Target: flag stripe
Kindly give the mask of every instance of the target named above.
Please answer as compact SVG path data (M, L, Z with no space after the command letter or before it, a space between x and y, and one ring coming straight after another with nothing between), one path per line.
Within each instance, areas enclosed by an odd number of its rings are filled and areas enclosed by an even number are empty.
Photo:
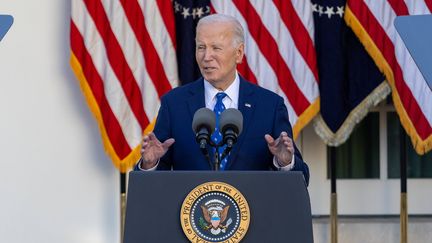
M159 7L154 9L154 10L159 12L159 15L163 18L164 24L171 39L171 42L174 48L175 49L176 49L176 45L175 22L174 13L172 3L171 1L161 0L156 0L158 6ZM164 10L164 14L160 14L160 10Z
M145 26L145 19L140 7L138 3L135 1L120 0L126 13L126 15L138 41L142 49L144 58L146 60L151 60L151 63L148 61L145 63L145 67L147 70L160 97L171 89L171 86L165 74L165 71L156 51L153 43Z
M94 65L91 57L84 44L84 40L73 21L71 21L71 47L72 51L78 59L82 66L82 70L87 78L86 80L92 91L94 97L99 106L104 126L111 143L119 157L123 159L125 157L132 151L123 135L122 130L116 118L111 109L104 92L104 85L102 80Z
M280 53L273 51L278 49L278 45L266 28L264 26L259 15L257 13L253 7L249 2L234 0L233 2L239 11L244 17L249 16L248 20L249 30L253 37L259 44L260 49L275 72L278 78L278 82L280 87L287 96L288 99L291 104L296 104L292 106L296 114L300 114L310 105L309 103L295 82L289 69L286 65Z
M394 76L389 78L389 80L394 80L394 84L404 107L405 113L406 111L412 123L416 125L416 130L421 139L426 139L428 135L430 135L432 131L428 121L426 119L403 79L403 74L395 56L395 49L393 43L380 24L364 2L360 1L350 1L349 4L350 9L359 20L362 25L367 29L370 36L387 61L394 73L390 74L386 73L387 76ZM405 90L405 92L399 92L399 90ZM379 11L384 11L381 7Z
M395 11L396 15L400 16L405 15L409 15L408 9L403 0L387 0L389 4L390 4L394 11Z
M281 0L273 0L274 3L279 10L279 12L286 13L278 15L283 21L288 29L290 33L296 33L292 35L295 45L303 58L306 62L309 68L312 72L316 81L318 81L318 73L314 46L311 38L304 38L309 36L309 34L301 21L294 8L291 1Z
M425 2L430 12L432 12L432 0L425 0Z
M143 130L149 123L145 115L144 109L141 98L142 96L140 90L126 61L122 50L109 24L109 21L101 2L98 1L84 0L89 13L92 17L106 47L107 56L113 70L120 82L126 97L132 110Z
M308 37L303 37L306 38L311 39L313 44L315 38L314 33L314 23L312 7L312 2L310 1L298 0L289 0L291 1L287 1L291 3L299 18L308 33ZM296 33L295 29L293 33L293 34ZM287 2L283 0L279 0L285 2Z
M405 1L405 3L408 9L409 13L409 14L418 15L430 14L430 11L427 6L425 1L416 1L408 0L410 1Z

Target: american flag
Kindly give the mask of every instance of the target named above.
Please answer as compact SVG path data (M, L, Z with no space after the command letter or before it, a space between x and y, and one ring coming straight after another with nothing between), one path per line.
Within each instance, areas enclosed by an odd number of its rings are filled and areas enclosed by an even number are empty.
M195 17L202 14L182 5L182 1L158 0L72 0L71 31L71 65L79 81L85 97L99 124L105 148L117 168L122 172L126 172L140 157L139 151L142 134L152 129L151 123L155 118L160 105L160 96L178 85L178 68L176 56L176 33L174 11L180 10L187 17ZM314 30L311 2L302 0L275 0L271 1L253 0L211 1L212 12L231 15L237 18L245 29L246 39L246 58L238 68L240 74L250 81L277 93L285 99L295 137L319 111L318 76L313 38Z
M404 128L409 136L417 153L422 154L426 153L432 149L432 92L408 51L402 41L394 26L394 21L397 16L408 15L430 14L432 10L432 0L348 0L345 15L345 19L359 38L380 69L385 75L392 89L392 96L395 107Z
M151 129L150 123L155 119L160 103L159 97L174 87L178 85L178 77L175 49L175 26L172 6L170 1L143 0L139 1L131 0L72 0L71 26L70 30L71 48L71 65L80 82L81 87L89 105L99 124L105 148L113 161L114 165L122 172L126 172L139 158L139 148L143 132L147 129Z

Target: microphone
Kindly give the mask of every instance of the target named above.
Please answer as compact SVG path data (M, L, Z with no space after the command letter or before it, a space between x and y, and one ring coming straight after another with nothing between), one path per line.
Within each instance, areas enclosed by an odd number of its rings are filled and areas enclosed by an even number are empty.
M220 124L221 132L223 136L223 142L227 145L226 150L223 154L228 154L232 147L237 141L238 136L239 136L242 131L243 125L243 117L242 113L238 110L233 108L229 108L222 112L221 116L220 117Z
M215 130L216 122L215 113L211 110L207 108L201 108L195 112L192 123L192 128L196 135L196 140L204 154L208 154L206 148L208 142L209 144L211 134Z

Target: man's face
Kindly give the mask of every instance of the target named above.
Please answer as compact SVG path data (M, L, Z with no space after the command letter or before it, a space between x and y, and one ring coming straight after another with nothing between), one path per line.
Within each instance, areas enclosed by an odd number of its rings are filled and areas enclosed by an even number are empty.
M238 45L234 44L233 37L234 37L232 24L228 23L215 23L211 24L201 24L197 30L196 41L196 59L203 77L215 87L219 89L225 90L235 78L236 65L241 62L244 52L244 45L242 44Z

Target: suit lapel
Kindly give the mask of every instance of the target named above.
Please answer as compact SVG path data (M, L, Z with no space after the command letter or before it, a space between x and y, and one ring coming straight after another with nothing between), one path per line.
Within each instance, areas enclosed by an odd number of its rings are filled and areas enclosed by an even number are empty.
M187 100L188 106L189 107L191 120L192 120L194 115L197 110L205 106L204 85L203 80L201 77L198 82L193 83L189 89L190 96Z
M195 82L190 86L189 91L190 96L187 100L188 107L190 112L190 121L193 121L193 117L196 111L201 108L205 107L204 83L203 78L200 78L199 80ZM208 145L207 144L207 148L209 152L210 156L211 159L213 155L213 153L212 148Z
M245 139L245 134L247 134L249 126L252 120L254 111L255 110L256 100L254 93L254 86L246 81L240 75L240 84L239 97L238 108L241 112L243 116L243 130L239 137L237 143L234 147L230 154L226 168L228 170L232 164L236 162L238 154L240 150Z

